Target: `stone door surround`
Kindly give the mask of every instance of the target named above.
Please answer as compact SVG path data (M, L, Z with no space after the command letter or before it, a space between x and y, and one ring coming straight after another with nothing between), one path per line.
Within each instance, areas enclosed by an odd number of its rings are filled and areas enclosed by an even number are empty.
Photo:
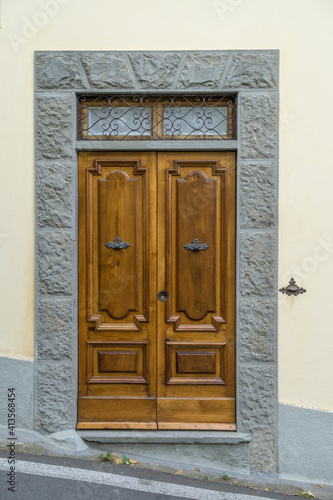
M99 52L48 51L35 53L36 167L36 338L35 429L47 433L76 428L77 366L77 314L79 306L77 299L77 150L147 149L202 150L237 149L237 431L251 433L250 466L253 470L274 473L277 469L276 439L277 433L277 360L276 356L277 268L278 81L278 50L259 51ZM76 94L154 93L237 94L238 130L236 141L171 141L152 144L148 141L109 142L76 141Z

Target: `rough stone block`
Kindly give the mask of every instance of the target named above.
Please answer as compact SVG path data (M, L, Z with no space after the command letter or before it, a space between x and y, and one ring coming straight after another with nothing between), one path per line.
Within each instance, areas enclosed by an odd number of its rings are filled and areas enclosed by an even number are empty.
M273 93L261 94L241 95L239 108L241 128L240 137L241 149L240 154L241 158L253 159L256 158L261 159L277 157L277 121L278 105L277 94Z
M239 306L239 326L238 345L239 359L242 361L274 361L276 348L275 343L276 317L275 306L271 299L258 299L252 300L241 300Z
M67 53L59 54L50 53L52 54L36 54L36 76L37 88L44 89L62 89L85 88L82 78L76 55Z
M185 63L178 79L177 88L194 88L203 89L220 87L221 80L226 63L228 59L228 55L226 54L213 53L209 54L203 53L194 53L186 55Z
M278 74L278 52L252 51L245 51L243 52L237 52L233 55L231 65L228 71L224 86L226 88L232 88L236 89L247 88L274 88L277 86Z
M88 452L88 447L83 439L78 436L77 431L73 429L52 433L48 438L48 442L55 446L59 447L63 450L69 450L75 453L78 452L87 450ZM89 499L88 490L83 489L83 495L79 495L80 500ZM93 496L89 498L94 498L97 496L93 495Z
M74 381L72 364L60 363L44 363L39 362L37 365L36 404L36 415L35 420L36 428L49 433L72 428L73 424L73 379Z
M275 425L276 413L277 412L275 396L276 392L276 378L274 366L256 365L247 367L240 365L238 374L239 380L239 397L238 404L241 420L241 431L250 431L252 435L256 430L260 435L260 430L265 428L270 425Z
M126 88L131 89L135 87L128 65L126 56L124 54L91 52L81 54L81 60L90 84L92 88L100 88L121 89Z
M39 359L54 360L60 360L66 358L72 358L72 339L74 327L73 323L74 317L73 309L74 305L73 300L67 299L48 299L46 300L40 300L37 307L37 350Z
M263 429L257 430L252 433L252 439L250 443L250 466L251 470L268 473L277 473L277 460L275 430L273 425L270 425Z
M73 193L73 178L72 167L70 163L50 162L46 164L42 163L37 163L36 173L37 187L37 219L40 227L73 227L74 222L73 205L74 196Z
M74 258L74 239L69 233L64 230L60 232L45 232L39 234L37 243L39 283L39 290L44 294L57 294L72 295L74 284L73 278Z
M37 159L50 159L69 158L73 155L72 130L72 117L71 113L72 109L71 100L71 96L67 95L63 96L37 96Z
M240 226L246 228L256 228L273 226L276 222L277 204L277 167L275 162L242 162L240 168L240 219Z
M240 234L240 285L241 295L246 296L252 294L263 296L274 293L275 279L275 235L271 232L265 232L245 231Z
M181 57L180 55L171 53L167 54L155 53L147 53L143 54L133 54L129 55L135 76L140 88L166 88L171 87L174 81L180 61Z

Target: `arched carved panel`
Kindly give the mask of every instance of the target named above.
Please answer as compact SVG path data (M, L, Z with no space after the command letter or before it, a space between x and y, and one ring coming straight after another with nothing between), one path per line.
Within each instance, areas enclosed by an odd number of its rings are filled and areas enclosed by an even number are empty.
M166 230L167 238L166 261L166 282L170 297L166 307L166 319L168 323L174 323L174 331L219 331L219 325L226 322L225 307L225 297L227 284L225 264L227 247L226 234L226 217L227 213L226 200L227 183L224 175L226 170L218 161L207 160L189 161L174 161L173 168L167 169L167 207Z
M138 289L137 268L138 252L137 241L138 219L138 184L137 179L130 178L126 172L116 170L109 173L105 179L99 179L98 185L99 189L99 204L98 213L99 235L99 310L106 310L112 319L121 319L125 317L132 311L138 312ZM117 237L127 242L128 247L118 248L114 245L109 247L107 243L113 242Z
M116 161L96 160L93 167L87 168L87 299L88 321L93 322L95 331L124 330L140 330L142 322L148 322L148 231L147 227L148 193L147 168L141 168L140 161L114 160Z
M182 179L177 179L176 183L177 189L177 262L178 266L177 281L177 309L184 312L192 321L200 320L206 317L209 312L215 312L216 306L215 268L216 240L216 181L208 179L202 171L192 171ZM205 247L198 245L196 247L190 244L197 239Z

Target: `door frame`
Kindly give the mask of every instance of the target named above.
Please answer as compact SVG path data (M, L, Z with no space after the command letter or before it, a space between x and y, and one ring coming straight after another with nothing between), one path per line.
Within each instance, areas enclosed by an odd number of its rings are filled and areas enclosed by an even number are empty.
M236 289L236 332L237 430L252 433L251 451L254 463L267 461L270 473L276 471L277 401L277 243L278 113L278 50L258 51L108 52L67 52L47 51L35 53L36 159L36 337L35 429L49 433L76 427L77 370L77 311L80 306L77 302L77 150L164 150L169 151L237 150ZM76 94L81 93L129 93L217 94L237 93L237 141L133 141L116 143L85 141L76 141ZM117 82L108 81L109 70L115 63L128 76L125 88L120 76ZM141 73L142 68L158 67L155 72ZM96 63L104 65L108 71L97 72ZM133 81L132 88L128 90L128 79ZM163 74L167 65L168 75Z

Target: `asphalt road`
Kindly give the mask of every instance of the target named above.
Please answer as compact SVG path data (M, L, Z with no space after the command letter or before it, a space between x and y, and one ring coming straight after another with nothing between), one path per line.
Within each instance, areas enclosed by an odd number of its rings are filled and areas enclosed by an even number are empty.
M7 489L11 487L9 474L8 453L0 452L0 496L1 500L13 499L18 500L134 500L156 500L160 499L181 500L189 499L206 500L256 500L267 498L285 500L290 500L290 496L264 492L260 492L241 487L185 477L181 475L177 475L150 470L99 462L61 457L17 454L15 464L15 492Z

